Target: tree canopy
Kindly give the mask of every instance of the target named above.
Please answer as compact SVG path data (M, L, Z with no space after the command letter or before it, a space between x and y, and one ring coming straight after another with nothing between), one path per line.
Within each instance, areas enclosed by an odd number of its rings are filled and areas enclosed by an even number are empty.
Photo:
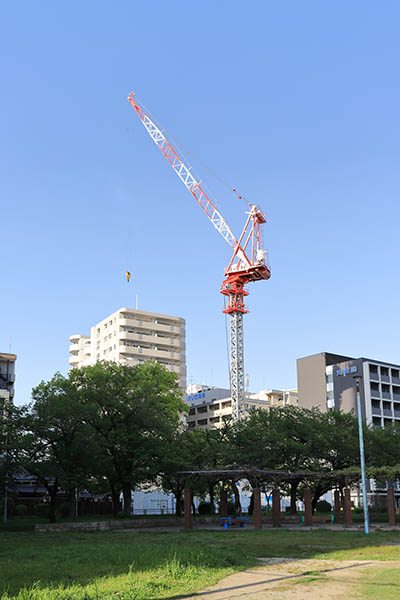
M290 406L265 410L252 410L247 418L235 423L225 422L219 430L186 429L184 417L187 407L175 375L153 361L130 367L110 362L99 362L92 366L71 370L67 377L57 373L47 382L42 381L32 392L32 404L18 408L10 404L0 406L0 475L25 470L36 477L47 488L51 503L51 520L55 519L56 496L60 489L70 495L71 505L77 490L104 492L111 495L116 514L122 492L125 512L130 511L132 489L145 484L155 485L175 495L177 514L181 512L184 481L181 471L252 467L296 473L305 471L328 474L311 483L314 507L320 496L333 487L331 474L346 472L355 482L359 474L358 424L354 414ZM400 461L400 426L392 425L384 429L364 426L367 465L370 470L388 478L398 478ZM212 476L192 481L192 489L200 497L209 496L212 506L220 485ZM282 486L291 498L291 507L295 511L296 499L302 498L302 479L294 477ZM233 479L229 483L238 503L237 482Z

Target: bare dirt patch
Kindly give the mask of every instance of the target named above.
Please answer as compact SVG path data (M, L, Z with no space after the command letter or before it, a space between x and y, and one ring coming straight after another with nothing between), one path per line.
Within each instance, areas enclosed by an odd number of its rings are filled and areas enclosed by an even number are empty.
M325 600L347 600L351 598L361 598L360 586L365 583L366 577L372 570L377 571L389 568L400 568L400 561L372 561L275 558L259 558L262 565L228 576L215 585L192 597L197 600L266 600L270 599L279 600L309 600L321 597Z

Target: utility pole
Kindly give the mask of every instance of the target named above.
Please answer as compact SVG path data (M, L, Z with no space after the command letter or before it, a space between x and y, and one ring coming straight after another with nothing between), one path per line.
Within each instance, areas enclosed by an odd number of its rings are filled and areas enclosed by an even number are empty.
M356 391L357 411L358 423L359 435L360 457L361 470L362 484L363 506L364 514L364 529L366 534L369 534L369 516L367 495L366 486L365 461L364 445L363 434L363 426L361 410L360 385L361 376L357 374L353 376L356 382Z

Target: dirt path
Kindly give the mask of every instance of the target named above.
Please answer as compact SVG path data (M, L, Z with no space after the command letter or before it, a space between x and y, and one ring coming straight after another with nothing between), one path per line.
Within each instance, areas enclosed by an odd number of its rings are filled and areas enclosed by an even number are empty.
M314 600L320 598L326 600L347 600L351 598L361 598L360 591L360 585L365 582L366 575L374 571L400 567L400 561L372 561L331 560L270 558L260 560L261 566L228 576L215 585L194 596L187 597L187 600L266 600L270 599L279 600Z

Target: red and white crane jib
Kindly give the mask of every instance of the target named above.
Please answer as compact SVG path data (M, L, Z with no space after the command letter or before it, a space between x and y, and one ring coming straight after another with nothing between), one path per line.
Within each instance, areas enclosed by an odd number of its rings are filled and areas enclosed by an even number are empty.
M217 230L233 249L233 254L228 266L224 271L226 279L222 282L221 293L228 298L228 305L223 312L230 315L230 377L232 404L232 416L234 420L240 419L244 413L244 396L245 392L244 377L244 356L243 315L248 312L247 308L244 303L244 297L248 295L245 285L250 282L270 278L270 269L265 263L265 253L262 248L261 231L260 226L267 221L264 214L257 206L251 204L246 223L237 241L227 223L191 172L180 158L177 153L144 109L135 100L132 92L127 99L135 110L150 136L167 159L174 170L201 207Z
M249 269L252 265L240 244L244 234L243 230L239 243L223 217L193 175L189 167L187 167L172 146L142 107L135 101L135 95L133 92L128 96L128 100L136 112L150 136L168 161L178 176L197 201L210 220L212 224L233 249L234 253L230 262L230 267L237 256L241 265L236 265L236 270Z

